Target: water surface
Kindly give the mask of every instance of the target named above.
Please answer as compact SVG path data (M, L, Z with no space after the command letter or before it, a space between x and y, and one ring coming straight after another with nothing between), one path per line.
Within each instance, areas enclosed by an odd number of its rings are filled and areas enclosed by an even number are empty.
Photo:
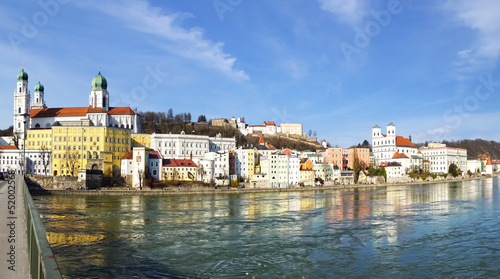
M49 240L64 277L71 278L361 278L500 278L500 179L493 178L484 180L410 186L395 186L361 189L320 190L304 192L187 195L171 196L53 196L35 197L35 201L45 224Z

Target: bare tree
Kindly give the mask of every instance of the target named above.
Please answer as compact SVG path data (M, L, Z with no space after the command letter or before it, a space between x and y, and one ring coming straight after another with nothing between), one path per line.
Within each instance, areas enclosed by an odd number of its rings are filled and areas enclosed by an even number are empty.
M19 149L21 149L21 145L22 133L18 132L14 133L13 134L13 141L15 146Z
M78 161L79 163L78 156L78 152L75 150L71 151L69 147L64 154L64 159L65 165L69 172L70 172L71 176L74 176L77 171L78 167Z
M144 174L144 170L139 169L138 171L139 187L141 191L143 187Z
M203 182L204 180L204 169L202 165L200 164L199 163L197 170L197 176L198 176L200 180L199 181Z
M48 147L44 145L40 148L41 152L40 153L42 161L43 170L43 174L45 175L49 175L48 172L48 168L50 164L51 154L49 153L51 153Z

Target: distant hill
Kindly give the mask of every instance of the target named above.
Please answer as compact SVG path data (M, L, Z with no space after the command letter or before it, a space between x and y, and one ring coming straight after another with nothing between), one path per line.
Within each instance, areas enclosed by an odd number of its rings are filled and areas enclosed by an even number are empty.
M481 139L476 139L472 140L468 139L463 140L451 141L443 141L442 143L446 144L447 147L462 148L467 150L468 159L477 159L477 155L482 154L486 154L494 160L500 160L500 142L492 141L488 141ZM426 146L428 142L424 142L426 143L421 143L417 144L416 143L417 147Z

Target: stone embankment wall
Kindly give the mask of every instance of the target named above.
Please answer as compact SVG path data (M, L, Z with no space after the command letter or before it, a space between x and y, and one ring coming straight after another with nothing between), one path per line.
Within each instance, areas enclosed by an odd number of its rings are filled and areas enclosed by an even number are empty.
M26 178L34 185L47 188L58 189L73 189L75 190L85 186L85 181L79 182L77 177L61 176L46 176L30 175L26 175Z

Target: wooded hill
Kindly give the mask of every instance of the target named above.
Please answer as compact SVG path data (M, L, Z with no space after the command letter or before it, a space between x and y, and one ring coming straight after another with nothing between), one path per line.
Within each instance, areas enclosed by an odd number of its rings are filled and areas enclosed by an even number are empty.
M476 139L472 140L468 139L458 140L446 141L446 140L442 142L448 147L460 148L467 149L467 153L468 159L472 160L473 159L477 159L478 154L485 154L489 156L493 160L500 160L500 142L492 141L488 141L481 139ZM427 146L428 141L424 143L416 144L418 146L416 147Z
M191 113L182 113L174 116L171 109L170 109L167 114L160 112L138 112L141 116L141 125L142 133L162 133L166 134L170 133L175 134L179 134L183 130L186 134L205 135L213 137L220 133L224 137L236 137L236 146L254 146L258 145L259 137L254 137L250 135L246 136L241 135L240 130L228 126L220 127L208 125L207 120L203 114L198 117L198 121L206 122L207 125L196 125L196 123L191 121ZM285 148L300 150L306 150L322 148L319 143L311 143L303 141L299 141L284 137L272 137L265 136L265 141L278 149Z

